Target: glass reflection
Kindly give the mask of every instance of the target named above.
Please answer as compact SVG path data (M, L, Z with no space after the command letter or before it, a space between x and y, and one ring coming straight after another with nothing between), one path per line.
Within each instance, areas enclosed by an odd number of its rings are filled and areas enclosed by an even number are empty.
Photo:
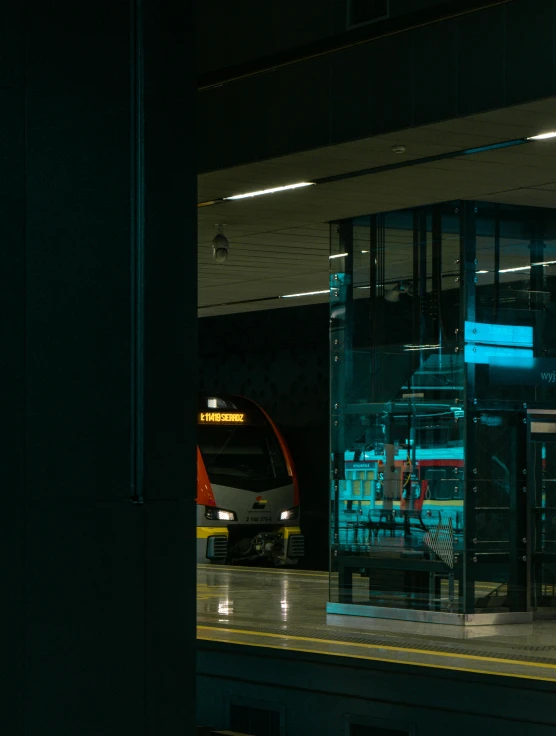
M331 252L342 252L342 258L330 260L331 420L331 553L330 602L422 610L440 613L514 613L528 610L527 576L537 570L537 600L548 600L556 586L550 565L538 555L556 555L556 513L547 502L552 473L546 460L546 443L530 456L531 411L556 407L556 222L553 212L479 203L459 202L348 220L331 225ZM527 528L529 498L535 498L532 529ZM537 461L537 472L528 478L526 469ZM534 538L538 557L527 554Z
M288 614L290 609L289 582L287 577L282 580L281 584L280 607L281 617L284 622L288 619Z

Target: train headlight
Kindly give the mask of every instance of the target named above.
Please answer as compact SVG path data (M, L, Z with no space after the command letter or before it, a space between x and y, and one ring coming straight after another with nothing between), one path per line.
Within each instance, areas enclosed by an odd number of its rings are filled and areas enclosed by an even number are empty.
M229 521L236 521L236 516L235 512L228 510L211 507L206 507L205 512L205 516L208 520Z
M297 519L299 515L299 507L294 507L287 510L282 511L280 517L280 521L292 520Z

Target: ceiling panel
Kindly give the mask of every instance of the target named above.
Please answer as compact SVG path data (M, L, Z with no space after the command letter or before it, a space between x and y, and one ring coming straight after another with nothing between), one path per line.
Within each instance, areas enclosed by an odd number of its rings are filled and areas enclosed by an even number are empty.
M288 306L327 300L326 295L291 300L278 298L285 294L326 289L328 282L329 221L461 198L548 207L556 207L556 141L544 141L414 166L274 195L230 202L198 209L199 316L205 316ZM202 175L199 179L199 200L204 201L237 193L313 179L490 144L556 129L556 97L534 103L404 131L395 134L356 141ZM218 224L222 224L230 243L229 261L224 264L216 264L212 256L212 241ZM390 268L407 269L402 244L410 242L408 234L399 232L396 249L390 252ZM407 151L401 156L392 152L392 145L404 144Z

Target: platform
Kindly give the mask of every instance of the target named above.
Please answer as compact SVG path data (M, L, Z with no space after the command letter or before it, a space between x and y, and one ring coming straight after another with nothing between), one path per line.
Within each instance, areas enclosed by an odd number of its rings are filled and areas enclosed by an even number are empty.
M199 565L197 591L198 639L349 658L475 673L556 682L556 621L536 621L526 624L466 628L384 619L366 619L350 616L339 616L326 613L329 579L327 573L305 571Z

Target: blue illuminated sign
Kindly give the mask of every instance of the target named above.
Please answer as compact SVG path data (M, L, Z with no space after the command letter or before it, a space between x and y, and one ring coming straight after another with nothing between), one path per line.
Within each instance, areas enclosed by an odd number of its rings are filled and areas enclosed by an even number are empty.
M531 362L534 360L533 354L533 350L529 349L509 347L502 347L487 345L478 345L466 344L464 350L464 359L466 363L479 364L492 364L493 361L498 361L502 363L511 365L517 360L521 360L525 359Z
M500 325L472 322L466 321L464 327L464 338L466 343L479 343L483 345L495 345L511 347L530 348L533 346L533 327L527 326Z

